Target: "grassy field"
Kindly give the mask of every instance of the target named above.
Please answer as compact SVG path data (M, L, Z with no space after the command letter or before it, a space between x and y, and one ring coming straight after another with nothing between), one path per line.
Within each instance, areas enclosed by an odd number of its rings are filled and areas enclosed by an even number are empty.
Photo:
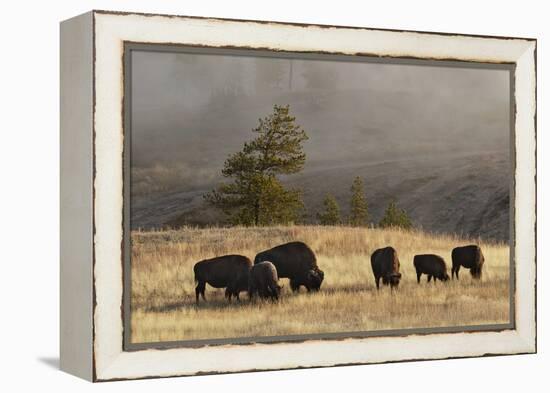
M132 236L132 268L131 321L132 339L134 343L257 336L344 332L420 327L456 326L501 323L509 322L509 248L507 244L486 243L479 240L427 234L423 232L342 227L294 226L293 227L184 229L163 231L133 231ZM309 294L303 289L299 294L291 294L287 278L280 281L284 286L281 300L276 304L258 301L250 303L243 292L240 303L228 304L223 295L224 291L207 286L206 295L208 302L195 305L193 265L200 260L226 254L243 254L253 259L257 252L293 240L305 241L317 255L318 265L326 274L320 293ZM418 286L412 261L414 254L435 253L445 257L450 275L450 253L453 247L471 243L479 243L485 256L483 279L479 282L473 281L468 270L461 269L459 281L427 283L425 275ZM376 291L370 264L370 254L376 249L388 245L396 247L401 263L402 280L398 290L392 294L388 286Z

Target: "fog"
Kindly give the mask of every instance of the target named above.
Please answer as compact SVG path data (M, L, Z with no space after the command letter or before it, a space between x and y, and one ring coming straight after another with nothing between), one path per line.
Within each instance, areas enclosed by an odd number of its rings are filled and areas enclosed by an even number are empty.
M244 141L253 137L251 130L257 126L258 118L271 114L274 104L290 105L292 114L307 133L310 139L303 145L307 155L306 172L324 167L331 168L356 163L382 162L405 157L459 155L487 152L507 156L509 148L509 71L483 69L315 60L269 58L136 51L132 55L132 194L137 195L174 190L201 189L220 181L220 170L227 155L240 149Z

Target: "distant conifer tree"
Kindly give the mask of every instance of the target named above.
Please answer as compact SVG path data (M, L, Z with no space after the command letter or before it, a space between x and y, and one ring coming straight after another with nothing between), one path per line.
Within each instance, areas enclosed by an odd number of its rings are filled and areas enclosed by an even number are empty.
M413 223L407 214L403 209L397 207L396 203L393 199L388 205L385 211L384 217L382 219L379 223L379 226L383 228L393 227L397 227L405 229L410 229L413 227Z
M340 209L338 204L335 198L331 195L327 194L323 202L324 211L317 215L319 220L322 225L337 225L341 223L340 213Z
M368 223L368 206L366 197L364 191L364 185L363 181L361 177L356 177L353 182L351 188L351 193L352 193L350 205L350 216L349 221L351 226L366 226Z

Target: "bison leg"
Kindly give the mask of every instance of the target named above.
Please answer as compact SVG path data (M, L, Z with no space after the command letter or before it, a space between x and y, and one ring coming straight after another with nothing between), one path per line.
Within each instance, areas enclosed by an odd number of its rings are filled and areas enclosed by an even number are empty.
M206 283L201 281L199 281L197 285L195 290L196 294L196 302L198 305L199 299L199 295L201 295L204 301L206 301L205 296L205 289Z
M228 300L230 303L233 296L234 296L238 298L238 289L237 291L238 286L237 283L233 282L234 283L231 283L226 287L225 296Z
M265 299L267 297L266 294L266 289L264 288L258 288L258 295L260 299Z
M452 272L452 276L453 280L456 274L457 281L459 278L459 273L460 265L454 265L453 264L451 274Z
M274 285L269 285L267 289L269 293L269 296L273 302L277 301L278 300L278 296L277 289Z
M380 282L380 276L376 276L378 277L375 277L375 281L377 290L379 290Z
M255 293L255 286L253 285L249 285L248 292L248 297L250 301L252 301L254 297Z
M227 302L231 303L232 293L232 292L229 287L227 289L226 287L225 294L225 298L229 301Z
M294 292L298 292L300 288L300 284L296 281L292 279L290 281L290 286L292 291Z
M417 283L420 284L420 280L421 276L422 273L417 271Z
M432 275L428 275L427 282L430 282L432 278Z
M477 267L474 267L470 269L470 273L471 273L473 279L480 280L481 278L481 268Z

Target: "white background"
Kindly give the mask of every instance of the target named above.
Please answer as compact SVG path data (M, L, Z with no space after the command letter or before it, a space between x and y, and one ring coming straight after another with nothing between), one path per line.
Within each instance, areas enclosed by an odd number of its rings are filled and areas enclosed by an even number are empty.
M120 391L144 392L159 388L164 391L317 392L347 390L359 391L445 392L498 391L548 391L550 347L547 337L548 305L546 283L549 232L548 209L540 195L548 195L548 160L545 156L548 144L544 121L548 112L548 79L544 71L549 69L550 23L544 1L440 1L403 0L308 2L295 0L255 1L108 1L5 1L1 13L0 131L2 136L0 143L0 316L0 390L4 392L40 389L62 391ZM251 19L492 35L533 37L538 39L538 180L539 188L538 223L538 355L530 355L301 370L215 376L106 383L93 385L58 371L59 179L59 22L91 9L101 9Z

